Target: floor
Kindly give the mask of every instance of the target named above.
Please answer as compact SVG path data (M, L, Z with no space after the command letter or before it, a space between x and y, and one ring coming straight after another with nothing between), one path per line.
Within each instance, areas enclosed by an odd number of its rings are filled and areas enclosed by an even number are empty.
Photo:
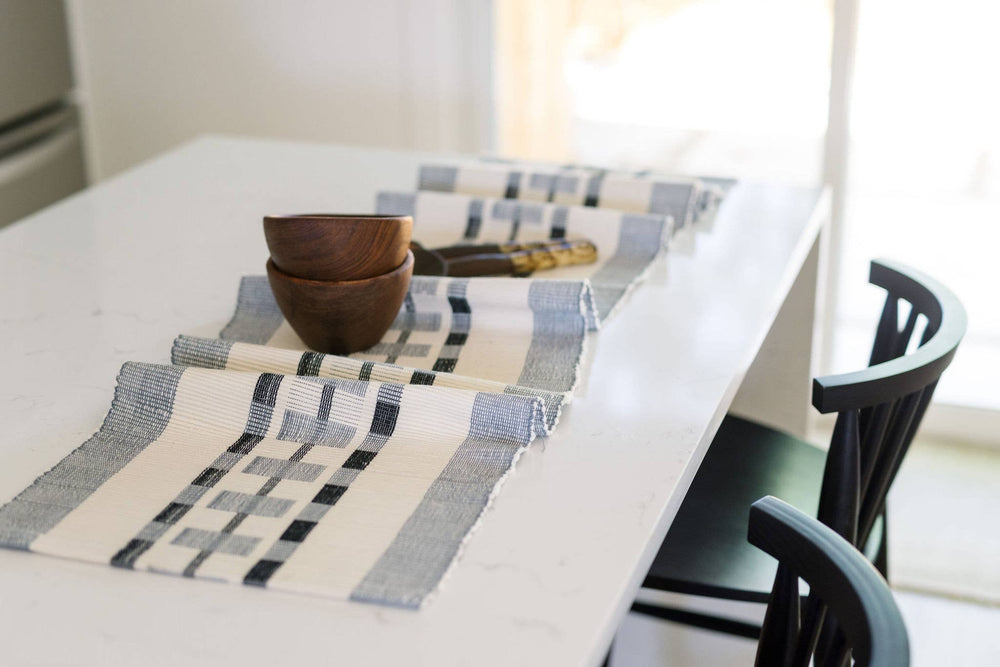
M1000 664L1000 608L986 606L905 592L897 592L897 598L909 631L912 667L986 666ZM753 641L665 623L630 613L617 635L612 661L614 667L646 667L651 665L712 666L753 666L756 645Z
M954 445L932 442L917 442L907 456L889 496L890 528L890 579L897 589L942 596L996 606L1000 612L1000 459L1000 449Z
M909 631L913 667L1000 665L1000 483L1000 449L979 448L929 441L914 442L890 495L890 571L897 599ZM658 621L630 613L617 634L612 661L615 667L643 667L651 665L753 665L755 642ZM752 617L760 612L751 605L741 605L735 616ZM984 531L986 523L994 529Z

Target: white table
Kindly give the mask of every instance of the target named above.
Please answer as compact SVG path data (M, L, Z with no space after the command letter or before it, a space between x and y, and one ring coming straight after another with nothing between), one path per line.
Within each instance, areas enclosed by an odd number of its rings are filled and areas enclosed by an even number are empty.
M711 233L698 234L693 254L671 253L613 320L591 339L587 381L552 438L535 444L522 458L435 598L417 612L127 571L0 549L0 661L9 664L373 664L580 665L600 662L703 455L758 350L763 350L744 386L768 389L742 394L742 410L801 431L805 423L819 240L828 206L818 192L741 184L729 194ZM168 363L170 342L180 332L214 336L232 312L240 275L262 272L267 253L259 220L267 212L370 211L378 188L412 189L422 154L207 137L160 157L0 232L0 368L5 369L0 391L0 501L4 503L96 430L109 406L118 368L126 359Z

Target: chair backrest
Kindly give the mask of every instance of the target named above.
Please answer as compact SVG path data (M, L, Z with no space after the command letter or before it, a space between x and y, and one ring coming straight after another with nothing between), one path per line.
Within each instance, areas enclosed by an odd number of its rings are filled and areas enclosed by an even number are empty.
M929 403L940 376L949 364L966 330L967 323L964 308L952 292L933 279L911 268L884 260L871 262L870 282L885 289L887 296L877 330L869 367L861 371L814 379L813 404L821 413L839 412L824 475L818 518L856 546L864 548L877 518L883 509L887 493ZM905 324L899 328L900 302L906 302L910 309ZM913 338L921 319L927 322L919 339Z
M851 654L859 667L906 667L909 663L909 647L905 625L886 582L870 562L857 549L831 529L788 504L769 495L751 506L748 537L749 542L776 558L779 566L759 641L756 665L771 667L807 666L816 646L817 634L801 623L799 577L809 584L811 593L824 603L826 612L837 621L842 633L843 643L833 664L842 664Z

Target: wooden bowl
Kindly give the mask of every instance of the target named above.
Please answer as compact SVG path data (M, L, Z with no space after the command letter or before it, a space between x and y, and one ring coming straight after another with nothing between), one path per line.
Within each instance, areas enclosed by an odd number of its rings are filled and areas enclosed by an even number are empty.
M407 252L403 263L390 272L371 278L352 281L316 281L291 276L279 270L272 259L267 261L267 274L274 297L285 318L307 346L316 351L337 354L347 354L367 349L380 341L397 315L407 292L413 269L414 258L412 253Z
M403 264L407 254L412 231L412 216L317 214L266 216L263 220L265 238L275 265L279 270L291 276L313 280L340 281L370 278L392 272Z

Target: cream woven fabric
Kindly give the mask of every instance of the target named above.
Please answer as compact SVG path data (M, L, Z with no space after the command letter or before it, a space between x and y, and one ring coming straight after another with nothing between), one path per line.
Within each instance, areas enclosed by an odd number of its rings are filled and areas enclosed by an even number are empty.
M131 364L123 366L112 407L99 432L0 510L0 542L5 546L122 567L416 608L435 587L520 451L546 429L541 399L437 387Z
M679 228L685 228L697 221L711 217L724 193L726 181L663 175L650 172L634 172L612 171L591 167L491 161L478 161L455 164L430 164L421 166L418 179L418 190L460 193L480 196L612 209L629 212L672 215Z
M221 340L186 336L179 336L173 344L172 361L174 365L251 372L265 372L313 377L434 386L541 398L544 404L546 426L551 430L557 424L563 405L569 402L572 393L549 391L444 372L431 371L385 363L379 363L348 357Z

